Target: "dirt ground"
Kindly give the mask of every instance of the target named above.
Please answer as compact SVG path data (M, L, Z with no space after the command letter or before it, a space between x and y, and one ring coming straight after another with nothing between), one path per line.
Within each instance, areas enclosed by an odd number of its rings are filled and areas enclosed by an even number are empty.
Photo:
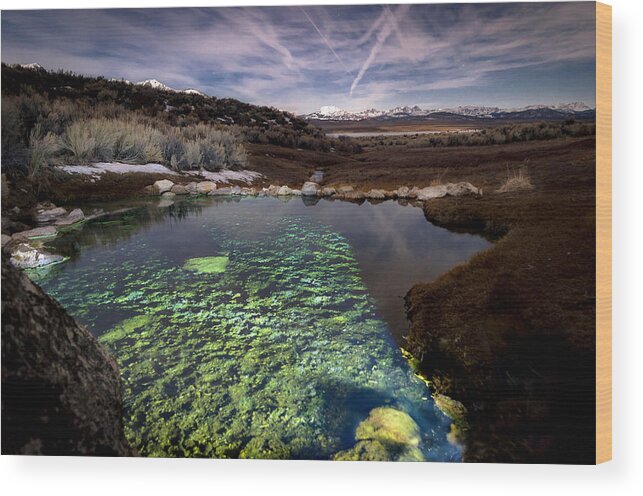
M429 221L452 229L481 233L497 241L493 246L430 284L421 284L411 288L406 298L410 327L407 348L421 360L421 369L439 392L455 398L467 407L469 427L465 454L466 461L542 463L594 463L595 328L595 138L577 138L475 147L416 148L396 147L350 155L291 149L267 145L248 145L251 168L267 176L263 183L300 187L316 169L325 171L325 185L349 184L364 191L374 188L392 190L402 185L424 187L436 182L468 181L483 190L482 197L446 198L431 200L422 207ZM29 182L11 185L11 194L3 199L3 233L6 218L19 223L21 216L8 210L20 205L23 217L35 200L47 199L62 204L80 199L95 200L140 195L157 177L133 174L106 178L98 183L51 178L39 185ZM497 192L505 178L520 171L529 177L534 189L508 193Z

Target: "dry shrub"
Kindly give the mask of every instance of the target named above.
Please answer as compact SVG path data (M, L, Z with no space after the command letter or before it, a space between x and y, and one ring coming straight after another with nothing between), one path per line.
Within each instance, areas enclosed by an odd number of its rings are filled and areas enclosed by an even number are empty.
M507 166L507 176L501 186L497 191L499 193L503 193L528 190L532 190L534 188L525 166L521 166L518 170L511 170Z

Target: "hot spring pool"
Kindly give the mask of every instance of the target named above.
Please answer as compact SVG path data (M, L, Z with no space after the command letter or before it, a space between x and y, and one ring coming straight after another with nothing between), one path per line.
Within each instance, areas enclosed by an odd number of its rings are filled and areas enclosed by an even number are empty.
M86 224L50 242L49 249L70 256L69 261L29 275L56 298L106 346L118 362L122 375L126 432L131 443L143 456L239 457L308 459L361 458L408 460L459 461L462 449L446 441L451 421L436 408L424 383L416 378L400 352L406 327L402 297L415 282L428 282L489 245L480 237L450 232L427 223L421 209L390 202L375 205L323 200L309 207L299 198L215 198L138 202L132 210Z

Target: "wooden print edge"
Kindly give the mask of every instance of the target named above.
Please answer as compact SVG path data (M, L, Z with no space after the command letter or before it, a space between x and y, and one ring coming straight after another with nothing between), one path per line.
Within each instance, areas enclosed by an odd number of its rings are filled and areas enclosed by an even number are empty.
M596 464L611 460L612 456L612 263L612 227L611 223L612 209L612 146L611 142L612 128L612 6L596 2L596 200Z

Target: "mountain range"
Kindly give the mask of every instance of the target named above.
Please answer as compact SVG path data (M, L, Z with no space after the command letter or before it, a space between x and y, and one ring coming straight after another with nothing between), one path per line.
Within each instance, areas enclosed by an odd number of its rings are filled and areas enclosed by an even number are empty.
M322 106L319 111L300 116L306 120L333 121L395 120L399 119L414 120L425 120L454 118L475 120L482 119L522 119L526 120L539 119L561 119L574 118L589 119L595 117L595 110L581 102L571 102L552 105L530 105L525 107L504 109L499 107L470 105L447 108L424 109L418 106L407 106L397 107L384 111L373 108L357 112L349 112L335 106Z

